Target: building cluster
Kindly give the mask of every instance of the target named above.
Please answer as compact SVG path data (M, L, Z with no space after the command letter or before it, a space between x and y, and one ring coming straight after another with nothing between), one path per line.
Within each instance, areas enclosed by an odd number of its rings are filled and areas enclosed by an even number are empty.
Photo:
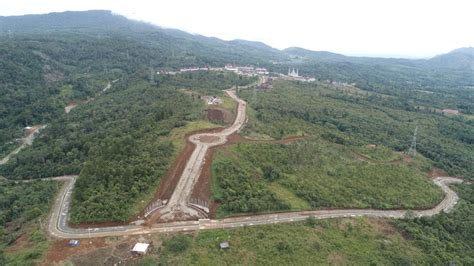
M223 68L227 71L233 72L240 75L250 76L267 75L269 74L269 71L265 68L261 67L247 66L237 66L229 64L227 65Z
M192 67L182 68L177 71L171 71L161 70L157 72L157 74L168 75L175 75L179 73L195 72L200 71L209 71L222 72L226 71L233 72L239 75L253 76L262 75L268 75L269 71L265 68L261 67L247 66L239 66L228 64L224 67Z

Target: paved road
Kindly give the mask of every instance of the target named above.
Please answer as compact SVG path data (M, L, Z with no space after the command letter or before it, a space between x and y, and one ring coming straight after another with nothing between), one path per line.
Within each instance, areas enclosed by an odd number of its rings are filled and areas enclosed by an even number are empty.
M286 222L301 221L309 217L320 219L363 216L376 217L401 218L406 215L407 210L344 209L304 211L298 212L288 212L227 218L218 220L202 219L195 221L172 222L156 224L150 227L133 225L91 228L71 228L67 224L72 190L77 176L65 176L52 179L66 181L54 204L49 221L48 230L51 235L60 238L81 238L111 236L131 235L164 232L174 232L248 226L264 224L273 224ZM198 134L191 136L190 140L196 144L196 148L181 178L168 206L185 206L194 183L199 173L205 151L210 147L224 143L227 136L240 129L245 121L245 102L239 99L233 91L227 91L230 97L239 102L238 111L235 124L219 133L207 134ZM439 177L433 180L446 194L445 198L435 207L427 210L413 211L413 216L432 216L442 211L449 212L455 205L459 199L456 193L447 186L451 183L462 183L461 179L449 177ZM201 141L201 136L213 136L213 138L206 137L207 140L212 139L212 143L205 143ZM170 209L170 213L175 210Z
M156 210L160 212L160 220L165 221L185 220L191 218L203 218L207 217L206 212L188 205L193 188L198 179L205 161L205 156L209 148L214 146L223 144L227 141L227 137L241 129L245 123L246 117L246 102L238 98L233 90L227 90L226 93L238 103L238 109L236 117L232 125L219 132L213 133L205 133L192 135L188 138L196 146L187 163L172 195L164 207Z
M24 148L27 146L31 146L35 137L36 134L39 133L40 130L45 128L46 126L47 125L42 125L35 128L34 129L29 135L21 139L22 144L17 148L1 160L0 161L0 165L6 164L12 156L16 155L17 154Z
M132 235L165 232L175 232L239 227L266 224L273 224L297 221L302 221L309 217L314 217L320 219L366 216L371 217L402 218L406 216L407 210L385 210L363 209L347 209L321 210L294 212L288 212L258 215L235 217L216 220L202 219L195 221L172 222L166 223L156 224L151 227L131 225L110 227L86 228L70 228L67 223L70 200L72 191L77 176L62 176L54 179L65 181L65 185L62 188L54 204L49 221L48 230L52 236L60 238L82 238L112 236ZM417 217L426 216L431 216L440 213L441 211L448 212L455 206L459 199L456 193L447 186L451 183L462 183L461 179L449 177L439 177L433 180L446 194L445 198L437 205L433 208L419 211L413 211L412 214Z

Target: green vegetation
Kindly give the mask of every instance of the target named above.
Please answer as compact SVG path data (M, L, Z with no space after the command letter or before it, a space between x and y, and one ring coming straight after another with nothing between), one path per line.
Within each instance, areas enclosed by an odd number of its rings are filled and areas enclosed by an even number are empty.
M166 251L176 253L184 252L185 250L189 248L192 239L187 235L177 235L171 239L164 243L164 244Z
M200 94L207 94L231 87L235 82L236 75L219 75L211 73L197 73L190 76L162 77L153 84L139 79L123 80L93 101L79 106L70 113L60 115L58 119L50 124L35 141L33 146L26 149L16 156L7 164L0 168L0 173L10 178L35 178L81 173L74 189L71 214L72 223L106 221L126 221L146 204L158 185L161 177L184 146L184 135L193 130L218 126L202 120L205 103L198 98ZM186 94L182 89L190 86L196 94ZM239 78L241 83L251 81ZM213 82L206 83L206 79Z
M47 220L46 215L50 207L58 186L56 182L50 181L35 181L37 182L17 184L9 183L0 184L0 265L35 265L41 261L43 255L49 246L45 234L40 227L41 223L45 224Z
M170 265L242 265L291 265L350 264L363 265L424 264L427 260L421 249L414 246L407 240L388 222L381 220L371 220L364 218L358 219L314 220L309 227L307 222L285 224L256 226L227 230L198 231L192 236L186 236L191 242L187 249L178 253L169 250L166 245L176 237L165 241L163 250L147 256L155 260L145 258L146 261ZM219 244L227 240L230 245L229 249L221 250Z
M362 94L342 93L333 86L325 83L302 83L282 81L274 81L274 88L270 91L263 91L241 90L240 95L248 101L254 113L250 118L249 126L245 128L245 134L250 135L254 134L267 135L277 139L303 131L314 136L319 136L332 142L349 146L361 147L370 144L382 145L392 150L399 151L407 151L411 143L414 129L418 125L418 141L417 149L419 153L433 161L436 166L445 170L452 175L460 175L470 178L474 178L474 138L474 125L469 121L464 120L460 117L451 118L439 114L426 112L415 109L407 96L403 95L398 96L378 94ZM432 100L444 98L438 96Z
M413 239L414 244L420 248L427 256L427 263L433 265L445 265L454 263L460 265L474 265L474 185L468 185L462 184L454 187L461 199L456 208L448 214L444 213L430 218L418 218L411 220L401 220L394 222Z
M430 164L420 156L410 162L378 163L362 160L347 147L329 142L321 138L310 137L288 144L236 144L218 152L213 165L214 184L213 189L215 200L222 202L219 210L221 214L231 213L289 209L328 208L377 208L381 209L402 208L428 208L438 203L444 196L441 190L428 179L423 172L429 169ZM383 151L384 159L397 156L386 152L386 148L378 148Z

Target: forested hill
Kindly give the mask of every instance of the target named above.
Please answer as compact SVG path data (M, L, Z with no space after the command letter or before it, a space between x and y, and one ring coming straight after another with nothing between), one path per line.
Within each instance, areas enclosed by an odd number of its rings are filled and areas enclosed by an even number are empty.
M266 66L272 71L285 73L289 67L300 68L300 74L313 76L317 78L355 83L362 89L393 95L410 94L408 98L425 97L425 95L410 95L422 90L443 94L444 99L451 99L449 103L438 106L457 109L466 114L474 113L472 58L472 48L459 50L427 60L389 59L345 56L328 52L318 52L295 48L280 51L262 43L242 40L226 41L214 38L191 34L176 29L166 29L150 24L132 20L108 11L69 12L9 17L0 17L0 87L2 94L0 101L0 154L5 153L9 142L20 136L22 127L33 124L46 123L61 113L68 102L85 100L94 96L112 80L136 75L147 76L161 68L175 69L180 67L209 65L220 66L230 63L244 65L248 64Z
M276 49L256 46L252 42L234 41L228 42L215 38L191 34L175 29L167 29L147 23L131 20L106 10L93 10L95 11L52 13L41 15L31 15L12 17L0 17L0 34L10 36L17 34L27 34L54 35L60 33L84 33L88 36L100 36L105 38L112 35L145 43L170 55L169 59L178 58L180 63L172 62L168 66L182 66L206 64L222 64L235 62L241 64L257 64L266 62L270 59L281 59L283 55ZM167 61L158 60L159 63L166 65Z

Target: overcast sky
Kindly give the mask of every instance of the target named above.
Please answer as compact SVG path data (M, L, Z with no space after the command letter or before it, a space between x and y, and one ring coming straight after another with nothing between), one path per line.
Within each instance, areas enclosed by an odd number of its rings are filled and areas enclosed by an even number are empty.
M281 49L293 46L297 46L313 50L323 50L352 55L419 57L428 57L461 47L474 46L474 0L448 0L444 1L432 0L341 0L313 1L295 0L279 1L235 0L231 1L205 0L186 1L182 0L155 1L135 0L129 1L107 0L1 0L0 12L2 16L45 13L72 10L107 9L131 18L142 20L165 27L181 29L193 33L216 37L227 40L234 39L242 39L265 42L271 46Z

